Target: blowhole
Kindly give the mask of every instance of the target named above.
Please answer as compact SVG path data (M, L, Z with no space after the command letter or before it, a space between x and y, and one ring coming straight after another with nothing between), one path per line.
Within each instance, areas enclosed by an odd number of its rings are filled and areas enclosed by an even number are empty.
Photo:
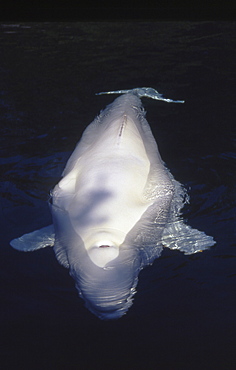
M100 245L99 248L106 248L110 247L110 245Z

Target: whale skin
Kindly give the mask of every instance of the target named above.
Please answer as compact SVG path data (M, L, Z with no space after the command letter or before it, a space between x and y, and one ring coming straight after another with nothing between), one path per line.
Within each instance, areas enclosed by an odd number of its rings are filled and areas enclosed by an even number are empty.
M186 189L176 181L161 159L156 142L146 119L140 96L131 91L121 95L105 108L86 129L66 165L60 181L51 192L50 208L52 214L53 224L22 236L11 241L11 247L21 251L32 251L52 245L58 262L69 269L70 275L74 278L79 295L85 302L86 307L99 318L106 320L119 318L124 315L132 304L140 270L154 261L161 253L164 247L180 250L186 254L192 254L208 248L215 243L212 237L187 225L181 217L181 210L187 199Z

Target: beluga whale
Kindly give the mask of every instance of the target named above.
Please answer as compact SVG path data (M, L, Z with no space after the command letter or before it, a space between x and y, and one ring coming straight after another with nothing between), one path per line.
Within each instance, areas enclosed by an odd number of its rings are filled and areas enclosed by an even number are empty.
M105 320L118 319L128 311L133 302L140 270L149 265L160 256L164 247L181 251L186 254L192 254L207 249L215 243L212 237L186 224L180 215L187 198L186 190L172 175L165 165L159 153L157 145L145 116L141 98L146 97L171 103L183 103L185 101L166 99L154 89L144 87L134 89L104 92L97 94L122 94L109 105L89 124L68 161L59 182L51 192L50 206L53 224L10 241L12 247L21 251L32 251L49 246L53 247L56 257L60 264L69 269L70 275L74 278L77 289L87 308L98 317Z

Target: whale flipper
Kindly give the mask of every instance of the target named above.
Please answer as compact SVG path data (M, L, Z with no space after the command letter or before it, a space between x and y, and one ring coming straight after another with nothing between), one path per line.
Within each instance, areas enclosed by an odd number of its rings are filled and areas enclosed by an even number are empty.
M54 231L54 227L55 226L52 225L36 230L30 233L25 234L18 238L14 239L10 242L10 245L15 249L21 251L26 251L24 252L32 251L54 245L55 236Z
M186 224L181 220L179 220L172 223L167 224L163 232L162 239L162 244L172 250L176 249L182 252L187 255L193 254L204 250L215 244L214 239L210 236L206 235L205 233L193 228Z

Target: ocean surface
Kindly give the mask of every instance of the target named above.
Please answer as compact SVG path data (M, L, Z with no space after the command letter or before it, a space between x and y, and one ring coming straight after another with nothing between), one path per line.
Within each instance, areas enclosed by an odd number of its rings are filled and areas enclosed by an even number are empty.
M236 369L236 307L235 148L236 22L157 22L85 23L20 23L0 25L0 225L1 235L0 254L0 279L1 283L0 328L1 343L0 368L4 370L27 369L35 370L115 369L196 370ZM116 321L101 321L87 310L78 295L68 271L57 263L52 247L29 253L18 252L10 247L9 240L52 223L48 203L50 191L59 180L63 169L83 131L99 112L116 97L111 95L95 96L97 92L142 87L154 87L168 99L185 100L185 104L171 104L143 98L142 102L147 112L147 118L159 147L160 154L173 175L188 189L191 203L184 208L183 215L189 224L214 237L216 244L207 251L188 256L180 252L165 249L159 259L141 271L133 305L125 316Z

